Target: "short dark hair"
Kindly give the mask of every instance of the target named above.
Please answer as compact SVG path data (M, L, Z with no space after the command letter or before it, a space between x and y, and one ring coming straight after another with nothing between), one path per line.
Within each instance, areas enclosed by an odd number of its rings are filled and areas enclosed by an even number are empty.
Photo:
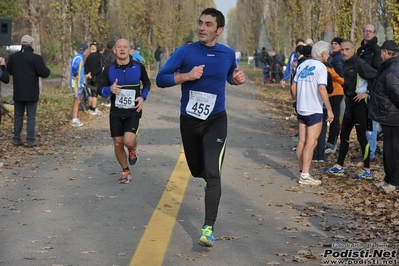
M209 15L216 18L217 28L220 28L225 26L225 18L222 12L214 8L208 8L204 10L203 10L200 16L205 15Z
M303 51L304 45L298 45L295 50L297 52L301 54L302 55L303 55Z
M296 46L299 42L301 42L305 43L304 39L300 38L297 38L295 42Z
M116 41L112 40L108 42L107 45L107 49L113 49L113 48L115 44L115 42Z
M104 45L102 43L98 43L97 48L98 51L102 51L104 49Z

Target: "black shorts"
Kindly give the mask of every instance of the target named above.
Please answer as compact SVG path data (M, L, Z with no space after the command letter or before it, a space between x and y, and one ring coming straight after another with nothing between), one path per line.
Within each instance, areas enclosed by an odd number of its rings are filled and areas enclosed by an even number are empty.
M96 98L97 96L97 88L94 84L92 85L86 84L87 89L88 87L89 95L87 96Z
M136 135L138 135L139 128L139 124L140 116L136 115L131 115L133 116L121 117L113 116L109 116L111 137L117 137L124 136L125 131L126 132L131 132L135 134Z

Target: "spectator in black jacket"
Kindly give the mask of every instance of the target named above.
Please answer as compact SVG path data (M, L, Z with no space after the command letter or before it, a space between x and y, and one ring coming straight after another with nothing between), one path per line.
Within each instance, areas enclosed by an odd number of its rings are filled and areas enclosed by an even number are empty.
M105 60L106 65L112 64L116 59L116 56L113 50L114 49L115 41L109 41L107 44L107 46L103 54L103 56Z
M113 63L116 59L116 56L113 50L114 49L115 41L112 40L107 43L107 46L103 54L103 58L105 62L105 66L106 66ZM111 106L110 97L105 97L107 98L102 97L102 104L100 105L106 105L104 106L109 107Z
M5 64L5 59L1 57L0 58L0 81L6 83L6 84L9 83L9 75L6 69ZM1 123L1 115L2 117L1 111L2 111L0 108L0 125ZM4 166L3 165L3 162L0 162L0 167ZM1 153L0 155L1 157Z
M6 68L5 63L5 59L1 57L0 58L0 81L5 83L8 84L9 82L9 75Z
M156 71L158 74L159 68L160 70L160 66L162 51L161 46L158 46L155 52L154 53L154 58L156 62Z
M355 48L353 42L350 40L344 40L341 44L341 51L345 61L344 76L344 88L343 86L345 97L345 112L343 117L341 134L340 135L340 145L337 163L332 167L326 170L325 173L340 176L345 176L344 161L349 148L349 139L351 131L355 126L358 141L362 149L363 163L363 170L359 173L354 175L353 177L359 179L372 179L372 172L370 166L370 150L366 136L366 132L368 116L368 111L367 100L369 96L369 89L368 82L374 80L377 71L355 54Z
M361 47L358 48L357 53L358 56L365 61L373 68L376 70L378 70L382 61L381 54L381 50L378 44L378 40L376 36L376 31L374 26L370 24L366 24L363 29L363 39L361 43ZM366 133L370 148L370 160L373 161L375 160L375 155L377 147L377 126L375 121L372 121L372 130L367 130Z
M89 109L89 115L101 115L102 113L97 107L97 85L102 71L104 66L103 64L104 60L101 51L98 46L104 46L101 44L97 44L97 42L92 42L90 45L91 52L88 56L84 64L84 68L87 80L87 86L90 90L88 99Z
M23 126L23 122L25 110L26 108L27 116L27 128L26 147L30 148L36 146L35 137L36 115L40 91L39 88L39 77L46 78L50 75L50 69L46 67L43 59L40 55L33 53L34 49L32 47L34 39L28 35L24 35L21 39L21 43L22 47L20 51L10 55L7 65L7 70L13 77L13 89L14 111L14 131L13 144L17 146L25 145L21 139L21 133Z
M399 78L397 74L399 71L399 47L393 40L386 40L381 47L381 56L383 61L379 69L371 92L369 114L370 118L379 123L382 127L384 135L383 142L383 161L385 176L383 181L374 183L376 186L387 192L398 191L399 189L399 102Z

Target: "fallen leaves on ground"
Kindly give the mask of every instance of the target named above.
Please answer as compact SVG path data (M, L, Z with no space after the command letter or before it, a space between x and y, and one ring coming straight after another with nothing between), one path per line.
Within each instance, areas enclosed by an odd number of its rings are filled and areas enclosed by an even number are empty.
M297 208L303 218L319 218L321 228L330 234L329 241L368 243L387 243L391 248L397 247L399 239L399 207L398 192L387 193L378 189L373 185L374 181L382 181L384 177L382 154L377 154L375 162L371 163L373 174L373 181L361 180L353 179L352 176L363 169L363 163L358 159L361 155L361 149L357 141L355 129L352 130L350 147L345 162L346 176L340 177L324 175L323 170L333 166L337 160L338 152L326 155L325 163L311 163L311 175L324 181L322 185L310 191L325 199L325 204L318 206L308 206L303 209ZM267 117L278 120L282 127L281 134L287 136L290 140L297 132L297 123L295 119L287 119L293 110L289 87L281 88L279 84L262 84L260 80L251 80L259 89L257 98L263 101L263 106ZM301 263L318 258L313 254L309 256L294 256L293 261ZM327 216L333 216L337 222L330 223ZM294 193L298 191L294 186L286 190ZM378 141L378 146L382 149L382 142ZM292 228L283 228L283 230L293 231ZM296 146L296 142L292 142L292 147Z

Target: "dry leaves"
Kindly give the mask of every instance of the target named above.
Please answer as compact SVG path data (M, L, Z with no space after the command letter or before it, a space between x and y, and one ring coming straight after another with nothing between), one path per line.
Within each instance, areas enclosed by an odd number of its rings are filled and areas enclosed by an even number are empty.
M331 235L331 241L346 242L384 242L396 246L399 239L399 197L397 192L386 193L375 188L370 180L357 180L350 178L362 168L362 164L355 160L361 155L361 150L356 138L355 130L352 130L351 143L345 162L345 166L348 176L341 177L329 176L322 174L323 170L332 166L337 158L337 154L326 155L325 162L311 165L311 173L317 178L322 179L323 185L310 192L323 197L326 203L322 206L310 206L299 209L301 218L311 217L320 219L319 226ZM258 86L259 90L258 98L264 101L264 108L270 118L277 119L279 124L283 126L280 133L290 139L297 133L297 125L296 120L286 120L284 116L288 116L292 111L289 88L282 89L278 84L263 85L260 80L254 80L254 84ZM375 162L371 164L374 180L382 180L384 176L382 154L377 154ZM305 256L295 256L293 261L301 263L318 258L313 254ZM327 214L339 219L337 224L330 224ZM286 189L294 194L302 190L299 186ZM294 232L294 227L281 229ZM341 233L348 233L352 237L346 237ZM382 142L378 142L378 146L382 149ZM297 144L293 141L292 148ZM296 221L303 224L303 221Z

